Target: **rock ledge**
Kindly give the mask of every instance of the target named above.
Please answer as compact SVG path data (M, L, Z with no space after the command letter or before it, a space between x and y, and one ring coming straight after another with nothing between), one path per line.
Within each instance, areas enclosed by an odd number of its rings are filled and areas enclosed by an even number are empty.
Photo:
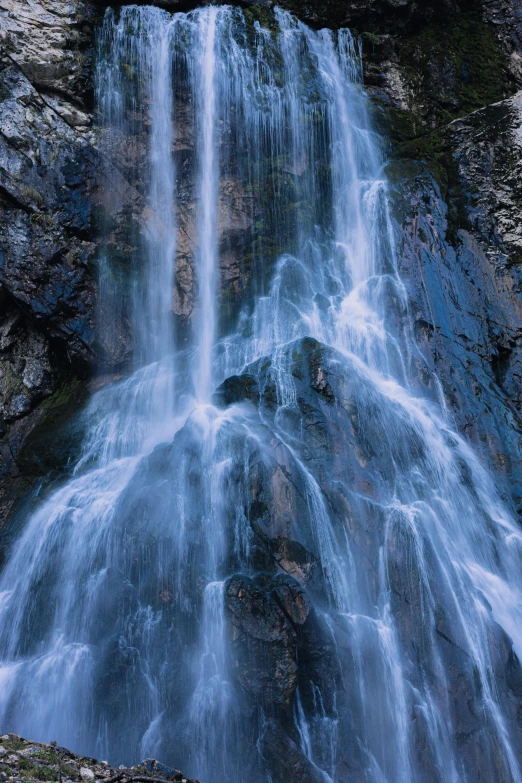
M54 741L48 744L26 740L16 734L11 733L0 736L0 783L12 782L21 783L39 783L43 781L56 781L60 783L87 783L97 781L101 783L172 783L176 781L183 783L199 783L195 780L188 779L179 771L164 765L153 759L146 759L138 765L128 768L123 765L117 768L112 767L106 762L75 754L65 748L58 746Z

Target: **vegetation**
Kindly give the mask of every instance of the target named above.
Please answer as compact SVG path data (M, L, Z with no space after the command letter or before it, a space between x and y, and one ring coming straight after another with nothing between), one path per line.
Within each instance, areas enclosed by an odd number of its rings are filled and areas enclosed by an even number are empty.
M506 66L506 59L494 29L482 19L477 9L454 16L441 18L404 38L396 45L397 65L405 84L408 106L404 110L380 101L380 127L390 138L392 163L387 167L391 182L412 174L411 164L415 161L422 161L440 186L441 194L448 207L448 232L450 240L459 228L468 227L465 207L469 194L465 193L460 179L453 138L451 122L486 106L504 99L514 92L514 85ZM372 60L383 58L384 37L371 34L363 34L363 49L367 67L372 67Z

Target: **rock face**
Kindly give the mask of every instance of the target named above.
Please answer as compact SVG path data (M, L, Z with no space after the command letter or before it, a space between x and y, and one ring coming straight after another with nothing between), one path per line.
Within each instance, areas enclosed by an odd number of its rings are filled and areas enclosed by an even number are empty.
M0 261L0 280L4 291L39 344L42 364L29 387L13 369L21 364L3 348L9 364L5 384L7 423L25 416L56 389L64 376L84 375L97 365L122 368L131 356L132 340L125 301L99 303L98 286L105 244L120 261L123 278L138 248L128 246L129 220L142 232L147 222L144 194L133 188L140 161L121 145L118 171L108 171L105 152L122 142L102 135L93 125L94 36L104 9L101 3L55 1L28 5L20 0L5 0L0 7L0 35L3 47L0 123L2 134L0 155L2 243ZM381 121L396 143L394 159L423 159L425 149L411 149L420 134L436 133L450 121L512 93L519 79L521 8L518 0L489 0L476 7L450 0L428 5L410 0L376 0L352 3L281 3L306 21L327 26L352 25L362 34L366 80L381 110ZM518 252L518 179L516 166L509 168L509 156L516 163L519 149L516 134L517 98L457 123L447 135L446 159L453 160L440 185L449 206L449 231L468 230L513 260ZM239 177L233 175L222 185L220 231L222 329L226 332L251 294L254 277L269 276L269 270L254 269L254 242L261 230L267 248L275 229L259 216L268 211L245 191ZM183 174L180 184L178 224L180 228L173 307L180 339L186 339L197 311L194 265L197 201L193 179L194 157L187 116L176 117L175 165ZM497 157L488 163L485 149L475 142L484 124L496 134ZM506 352L518 327L513 321L509 335L498 339L498 365L504 367ZM113 321L114 329L104 329L105 344L96 330L96 301L104 323ZM271 3L250 4L254 17L263 22ZM503 288L516 298L516 283L510 272ZM437 164L436 180L441 171L439 150L429 149ZM184 10L188 3L164 2L165 7ZM12 389L23 386L22 396L13 404ZM499 184L483 186L491 170ZM480 193L480 204L473 202L472 192ZM234 150L225 151L233 162Z
M419 342L432 367L436 368L459 426L505 480L505 491L519 508L521 494L519 469L520 397L521 273L519 264L521 196L518 173L520 166L520 92L512 98L485 108L452 123L426 139L403 146L426 159L415 163L394 161L389 166L397 217L403 229L399 255L402 275L407 283Z
M356 571L369 561L373 575L383 547L389 552L386 565L400 644L404 646L410 684L421 693L423 677L437 679L437 660L444 666L447 690L452 694L452 706L448 708L466 769L489 768L493 780L502 749L493 741L488 761L482 750L490 729L480 718L481 687L477 685L462 628L452 619L450 605L437 573L443 552L429 553L435 543L424 537L419 551L414 532L398 518L388 526L375 510L384 502L387 487L409 475L410 466L431 460L416 436L414 421L402 420L407 436L396 452L385 411L387 403L364 393L364 382L351 362L313 340L305 339L287 347L299 414L283 424L273 397L271 360L265 359L248 368L244 378L229 379L218 393L234 406L243 400L256 407L265 426L278 432L267 445L273 460L250 451L245 478L251 505L246 514L254 533L250 576L237 574L227 581L225 593L234 660L234 677L253 703L262 703L273 719L264 729L263 742L282 779L315 780L316 770L308 768L288 727L286 704L299 698L305 715L316 688L321 694L326 725L342 710L353 716L355 736L360 719L354 692L340 684L350 682L353 651L349 637L344 639L339 627L326 626L319 617L320 608L332 600L335 578L335 541L345 525L356 543L351 567ZM505 688L504 703L513 704L514 715L521 708L519 682L522 669L511 648L511 641L491 617L487 631L499 687ZM437 761L423 753L428 727L418 712L415 731L415 767L418 780L438 780ZM345 736L336 746L339 779L356 780L362 773L362 761L349 738ZM315 515L307 528L314 482L319 486L336 521L330 551L320 505L313 506ZM319 755L328 742L325 724L312 738L313 752ZM432 602L434 638L430 636L427 602ZM424 653L433 643L439 651L432 661ZM368 601L376 586L370 577ZM313 564L322 572L313 576ZM257 551L265 550L264 562ZM295 578L281 571L292 570ZM360 590L361 575L355 578Z
M95 17L95 8L92 3L57 0L50 2L36 2L29 5L21 0L3 0L0 10L1 14L1 39L6 53L40 93L46 96L46 100L72 125L89 125L91 117L85 112L87 96L92 89L92 55L93 41L92 30Z
M19 309L4 300L5 316L0 328L0 342L3 359L1 371L3 387L1 416L6 424L28 413L38 401L52 393L55 379L49 348L42 334L34 329L31 324L24 319Z
M2 237L1 280L3 288L19 307L33 318L36 326L42 323L49 337L66 342L71 359L87 362L94 337L94 283L88 268L95 246L83 237L89 236L90 222L90 206L87 196L88 189L93 190L93 159L89 160L88 146L53 109L46 105L27 79L16 67L7 65L2 72L3 93L1 106L2 158L2 189L4 196L4 219Z
M519 218L519 208L522 198L521 178L522 170L522 90L508 100L488 106L464 118L454 121L448 130L454 146L459 175L464 188L470 195L468 211L469 230L487 244L487 252L492 262L503 268L510 267L513 275L522 259L522 231Z
M2 308L1 320L1 397L0 411L3 440L0 468L4 481L12 480L6 491L11 504L13 483L21 473L16 457L34 426L47 415L40 403L52 395L63 398L64 391L79 378L85 380L98 362L119 366L128 359L130 337L125 332L125 321L120 321L108 344L96 339L100 213L117 223L121 218L122 200L113 199L107 203L107 192L126 191L122 176L109 171L99 147L99 136L92 128L92 65L94 8L86 4L9 2L0 7L0 32L2 44L0 67L0 280Z
M236 657L236 676L243 689L257 702L263 705L288 705L297 685L297 673L296 654L297 646L296 635L290 619L292 615L300 625L306 619L307 611L299 612L299 597L292 595L292 588L297 589L298 585L278 585L280 593L284 593L291 616L287 616L277 599L279 595L276 587L269 583L264 590L247 577L239 576L228 581L226 588L226 604L231 615L233 628L233 653ZM305 596L300 603L308 603Z

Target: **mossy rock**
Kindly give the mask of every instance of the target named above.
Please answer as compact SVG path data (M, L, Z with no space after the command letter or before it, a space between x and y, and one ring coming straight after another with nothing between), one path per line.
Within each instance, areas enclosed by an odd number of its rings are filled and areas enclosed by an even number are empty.
M21 777L34 779L42 781L58 781L60 776L58 770L47 766L36 764L24 758L20 758L18 765L18 769Z
M479 9L449 16L443 16L396 41L395 50L398 56L400 70L406 82L410 93L408 111L383 100L377 89L375 93L377 129L390 140L388 175L394 180L407 176L408 162L420 161L439 184L442 196L448 207L448 233L451 240L460 228L470 228L466 208L470 194L465 192L459 173L455 142L450 123L485 106L501 101L513 93L516 88L509 72L507 60L493 26L485 22ZM371 46L364 46L365 56L371 62ZM363 41L376 40L376 36L363 35Z
M400 63L405 68L418 103L428 105L431 121L438 125L446 124L456 118L470 113L484 106L504 99L513 92L514 86L507 68L507 61L494 28L481 19L480 10L474 10L451 17L445 15L433 23L422 27L418 33L402 41L399 50Z
M275 22L275 18L272 10L265 6L257 4L243 10L244 17L248 25L252 26L257 22L260 26L274 32L277 28Z
M36 423L24 440L16 456L16 462L20 471L25 475L34 477L59 474L75 463L81 445L83 433L82 421L76 415L88 398L88 392L85 383L77 378L64 383L55 394L42 403L38 410Z
M58 764L59 760L58 754L54 748L47 748L43 747L38 750L37 756L38 760L41 760L53 765Z
M388 174L392 184L403 178L416 176L419 163L426 168L437 182L448 209L448 240L455 241L459 229L470 229L467 208L470 198L462 183L456 156L456 144L450 123L483 107L502 100L513 92L514 86L507 70L507 62L494 29L482 20L479 11L470 11L456 16L439 19L400 41L397 51L401 70L410 89L410 110L404 110L380 100L378 91L376 97L377 109L375 113L377 129L390 139Z

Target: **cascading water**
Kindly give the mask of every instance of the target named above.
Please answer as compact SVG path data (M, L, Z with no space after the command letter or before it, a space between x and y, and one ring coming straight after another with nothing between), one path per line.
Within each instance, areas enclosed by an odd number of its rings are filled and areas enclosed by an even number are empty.
M36 508L11 551L0 580L0 724L35 739L55 738L81 752L129 762L152 753L209 783L313 781L521 781L517 712L520 708L521 534L498 499L491 477L416 381L406 293L398 275L381 153L367 116L357 44L348 31L314 32L277 9L264 28L237 8L212 6L181 15L141 6L107 13L99 43L98 98L110 154L131 156L146 202L129 292L136 344L134 373L96 393L83 416L89 433L73 476ZM172 304L175 267L191 204L198 297L188 338L177 343ZM239 252L245 286L235 313L226 298L233 251ZM239 229L247 239L237 249Z

